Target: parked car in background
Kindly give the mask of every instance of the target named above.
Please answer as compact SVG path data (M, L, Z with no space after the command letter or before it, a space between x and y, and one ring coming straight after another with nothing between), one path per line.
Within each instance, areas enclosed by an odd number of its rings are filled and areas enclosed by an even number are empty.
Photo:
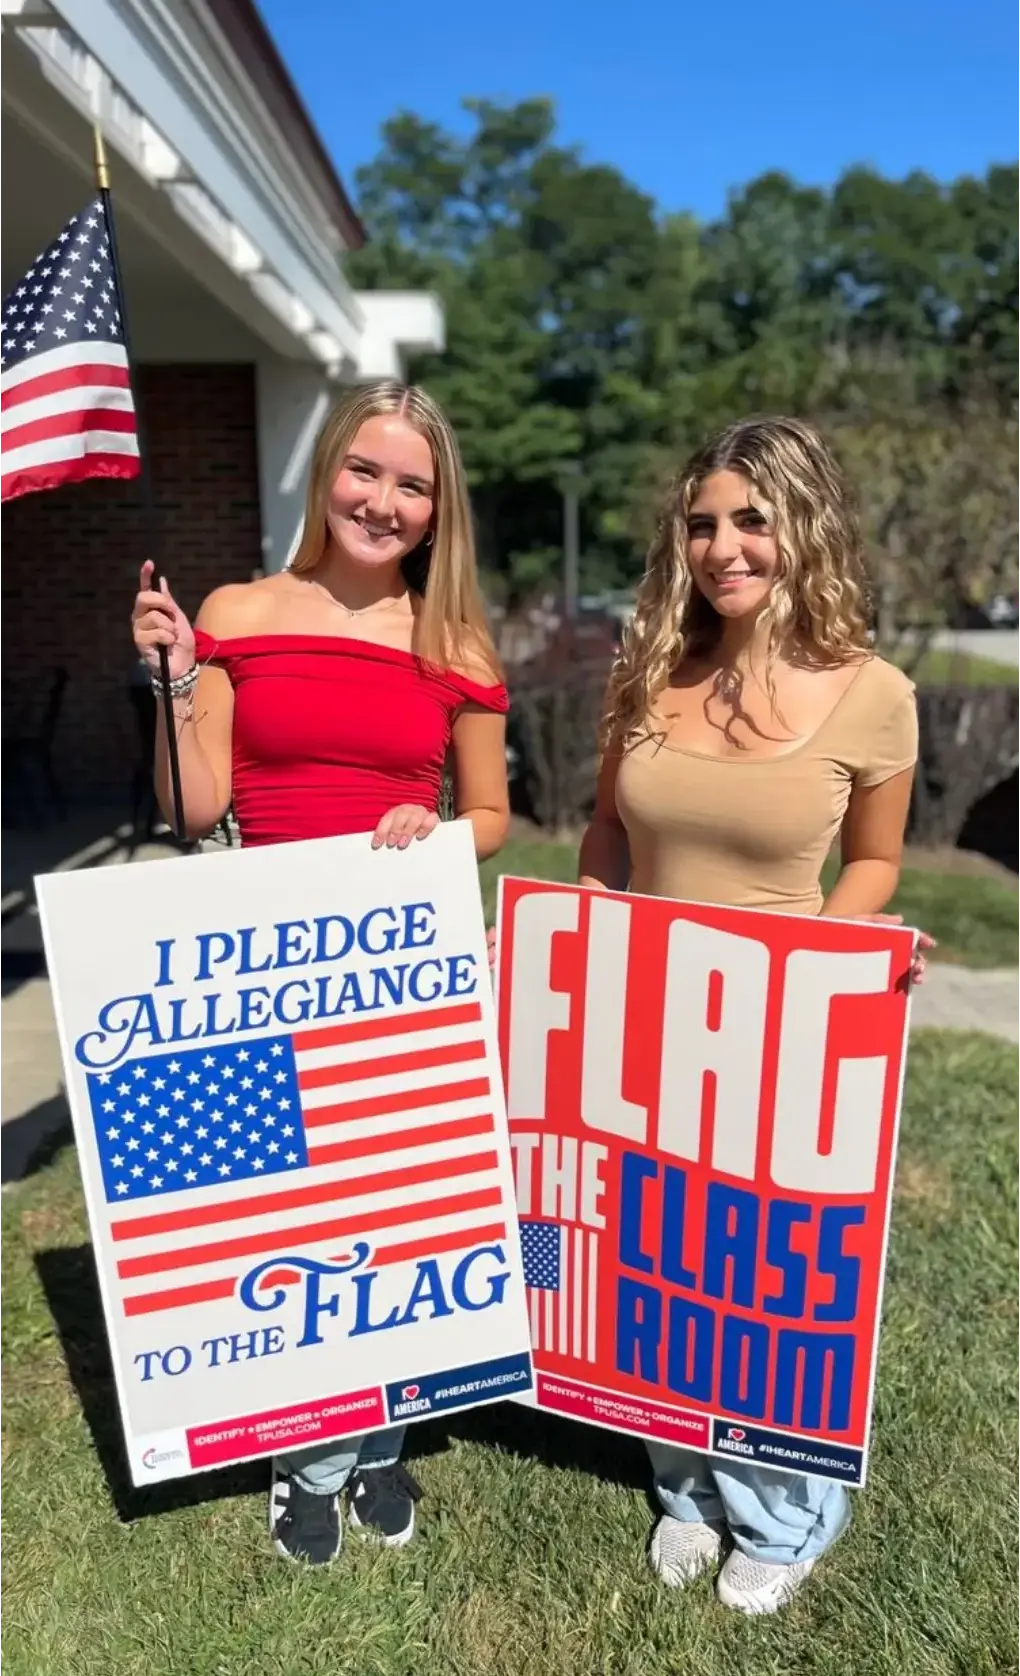
M1017 598L999 594L984 604L970 603L962 608L952 626L957 629L976 630L1014 630L1020 628L1020 608Z
M1020 607L1018 600L999 595L990 602L987 613L990 625L994 628L1002 628L1013 629L1020 627Z

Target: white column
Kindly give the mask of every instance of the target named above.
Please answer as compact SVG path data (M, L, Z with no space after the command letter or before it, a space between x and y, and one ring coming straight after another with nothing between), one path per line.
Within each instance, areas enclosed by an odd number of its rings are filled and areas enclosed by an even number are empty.
M257 402L258 458L261 497L263 566L266 574L283 570L296 548L301 531L311 455L317 435L340 389L329 382L322 368L277 357L265 357L257 364Z
M445 318L440 300L431 293L379 291L355 294L363 319L363 328L359 346L357 376L361 379L391 378L402 380L406 377L405 363L408 353L420 352L441 353L445 347Z

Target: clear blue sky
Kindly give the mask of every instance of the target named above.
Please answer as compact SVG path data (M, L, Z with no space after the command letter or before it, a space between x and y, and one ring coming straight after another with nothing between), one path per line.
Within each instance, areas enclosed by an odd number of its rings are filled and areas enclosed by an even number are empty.
M581 146L588 161L610 162L667 209L690 209L707 218L722 210L728 191L767 169L782 169L805 183L827 184L851 163L865 162L894 177L918 167L943 180L1015 159L1017 150L1017 9L1006 0L727 0L510 0L259 0L262 13L348 189L356 167L376 154L381 123L402 108L457 130L466 126L458 102L467 95L507 102L538 94L554 97L560 116L559 140Z

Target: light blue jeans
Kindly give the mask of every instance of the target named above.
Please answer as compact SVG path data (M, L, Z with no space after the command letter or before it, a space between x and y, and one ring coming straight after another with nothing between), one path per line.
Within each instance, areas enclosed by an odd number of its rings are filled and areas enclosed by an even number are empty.
M665 1513L682 1522L724 1522L738 1548L755 1559L786 1564L818 1558L840 1535L851 1521L848 1490L839 1482L711 1457L671 1445L648 1441L647 1447L653 1470L656 1495Z
M336 1494L343 1488L354 1469L369 1470L395 1464L401 1454L406 1427L394 1427L297 1451L277 1458L277 1470L294 1477L299 1485L309 1493L328 1495Z

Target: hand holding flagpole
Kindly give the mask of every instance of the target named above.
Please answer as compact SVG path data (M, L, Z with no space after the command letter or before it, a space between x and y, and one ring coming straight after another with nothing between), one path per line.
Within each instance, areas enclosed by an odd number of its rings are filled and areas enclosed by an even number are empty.
M110 259L117 294L120 299L121 334L127 359L129 381L131 377L131 351L110 188L110 179L102 131L98 124L93 128L96 179L107 229ZM186 837L178 741L173 704L168 648L162 644L158 649L161 693L160 698L164 717L174 810L175 835L182 841ZM156 591L161 588L162 576L156 557L158 534L154 491L149 463L145 452L140 450L141 468L140 472L148 540L153 566L151 585Z

